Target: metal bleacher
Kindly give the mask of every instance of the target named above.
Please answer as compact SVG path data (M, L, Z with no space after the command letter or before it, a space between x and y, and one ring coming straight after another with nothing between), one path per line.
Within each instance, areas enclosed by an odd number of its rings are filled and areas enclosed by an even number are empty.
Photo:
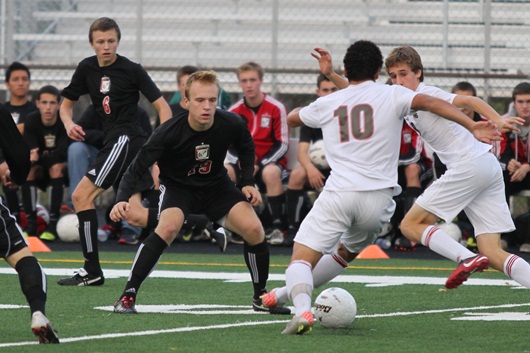
M415 0L291 0L287 1L259 0L196 0L192 1L174 0L70 0L63 8L47 11L34 7L28 17L43 27L51 24L52 30L46 33L15 33L12 39L22 47L31 43L31 50L19 60L30 60L35 64L55 64L74 65L82 58L92 54L87 42L88 27L95 18L103 16L113 17L119 22L123 35L119 52L147 66L175 68L185 64L216 68L233 68L248 60L258 61L266 68L300 71L316 69L315 60L308 54L314 46L322 46L330 50L334 58L339 58L349 44L359 39L369 39L380 45L384 55L397 45L411 45L417 48L428 70L480 72L484 71L484 19L476 1L449 1L449 6L445 7L443 1ZM513 40L513 32L530 34L529 11L520 11L521 2L494 0L492 4L491 57L491 69L495 72L530 72L530 60L522 64L514 58L529 57L530 49L520 40ZM286 83L293 89L313 90L314 72L296 82ZM172 74L166 83L174 85L174 79ZM445 10L450 21L444 23ZM278 6L275 16L274 3Z

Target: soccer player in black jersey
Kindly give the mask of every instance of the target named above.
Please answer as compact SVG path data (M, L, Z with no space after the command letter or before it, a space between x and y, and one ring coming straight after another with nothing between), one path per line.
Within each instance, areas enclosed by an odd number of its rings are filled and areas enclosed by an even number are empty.
M171 110L158 88L140 64L135 63L116 53L121 37L120 29L113 19L103 17L94 21L89 30L89 41L96 55L86 58L80 62L73 75L71 82L62 92L63 100L60 111L60 115L69 137L77 141L83 141L84 132L81 126L75 124L72 118L74 105L81 95L89 94L96 111L103 121L104 144L95 161L72 194L72 199L79 221L80 236L85 264L73 277L59 280L57 284L78 286L89 285L101 285L105 282L99 259L97 237L98 221L94 201L102 192L120 180L123 173L147 138L139 123L137 111L140 91L155 107L163 123L171 118ZM152 180L149 173L145 173L143 182L137 184L138 192L152 187Z
M5 259L7 263L17 271L22 291L30 307L31 314L31 327L33 332L39 339L39 343L59 343L58 336L45 315L45 309L47 296L46 289L46 276L37 260L30 251L20 229L2 200L0 204L0 257ZM0 130L2 134L0 141L0 175L3 185L10 187L25 182L30 169L30 152L8 111L5 107L0 105Z
M244 257L252 279L254 289L253 308L257 311L270 311L262 305L260 296L265 293L269 267L269 251L262 225L252 207L261 203L261 195L254 186L253 172L254 166L254 143L244 121L238 115L222 110L216 110L219 88L217 77L214 71L198 71L187 79L184 99L190 109L187 118L173 119L155 130L148 141L141 149L121 180L114 207L110 216L115 221L126 218L130 207L128 200L135 191L135 186L153 163L157 162L160 169L160 185L159 222L155 230L139 247L125 290L115 304L114 313L136 313L135 304L139 287L156 265L162 253L174 240L188 213L203 213L220 225L238 233L245 239ZM233 146L238 153L241 165L240 190L230 179L224 166L224 160L229 146ZM290 313L289 309L283 308L276 313Z
M30 236L39 236L40 240L55 241L57 235L56 228L64 192L64 178L66 170L68 139L64 126L58 115L60 100L60 92L55 86L47 85L40 88L37 94L37 100L38 111L30 114L26 119L24 133L24 138L30 149L30 158L32 165L27 180L22 187L23 204L28 220L28 224L25 230L26 234ZM36 205L38 188L45 190L50 185L50 218L46 229L38 235Z

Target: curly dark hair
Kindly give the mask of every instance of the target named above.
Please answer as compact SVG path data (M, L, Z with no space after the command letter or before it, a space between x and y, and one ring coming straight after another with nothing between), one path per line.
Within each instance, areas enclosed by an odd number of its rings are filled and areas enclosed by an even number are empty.
M359 40L354 43L348 48L343 61L345 70L345 74L349 81L375 80L377 73L381 70L383 63L383 56L378 46L373 42L365 40Z

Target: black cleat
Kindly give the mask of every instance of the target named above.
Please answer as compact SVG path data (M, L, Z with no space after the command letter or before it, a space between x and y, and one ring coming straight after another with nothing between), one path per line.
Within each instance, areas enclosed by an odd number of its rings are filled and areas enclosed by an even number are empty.
M104 279L103 274L97 275L92 275L86 272L85 268L80 268L73 277L65 278L58 280L57 283L64 286L99 286L104 284Z
M291 310L287 307L281 306L274 307L270 307L270 308L264 305L262 300L263 299L259 298L257 299L253 299L253 302L252 306L254 311L259 312L267 312L271 314L282 315L289 315L291 314Z

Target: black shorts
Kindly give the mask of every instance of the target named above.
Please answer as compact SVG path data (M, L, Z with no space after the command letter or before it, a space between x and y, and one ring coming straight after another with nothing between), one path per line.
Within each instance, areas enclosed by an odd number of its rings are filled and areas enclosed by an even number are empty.
M182 210L186 219L189 214L204 214L211 220L215 222L227 215L234 205L242 201L248 202L242 191L238 189L232 181L228 179L220 184L199 189L179 188L180 187L160 185L160 193L159 213L168 208L178 208Z
M4 259L28 246L20 229L17 224L15 219L10 213L8 208L1 201L0 204L0 257Z
M117 186L126 170L146 140L145 138L140 136L135 137L131 137L123 135L107 142L99 152L93 164L88 170L85 176L91 180L96 186L105 190L112 186ZM150 189L154 183L150 173L145 173L143 178L136 186L135 192L139 192Z

